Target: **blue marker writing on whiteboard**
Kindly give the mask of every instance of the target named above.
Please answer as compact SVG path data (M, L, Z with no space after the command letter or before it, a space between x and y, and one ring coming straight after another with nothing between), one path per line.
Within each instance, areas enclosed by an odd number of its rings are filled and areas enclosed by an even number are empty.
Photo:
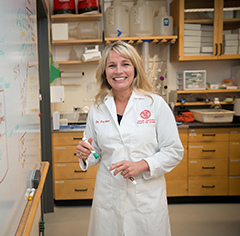
M99 157L97 153L96 154L95 150L93 150L89 149L95 158L96 159L100 158ZM83 137L82 140L90 145L91 145L85 137Z

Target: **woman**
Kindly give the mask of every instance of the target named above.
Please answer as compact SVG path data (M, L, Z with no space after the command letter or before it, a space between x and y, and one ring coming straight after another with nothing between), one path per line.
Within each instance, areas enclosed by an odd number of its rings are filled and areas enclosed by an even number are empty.
M102 59L96 73L97 82L100 88L95 100L95 104L91 108L88 115L87 126L84 135L88 140L90 144L80 141L77 147L77 155L80 160L80 165L83 170L87 170L91 166L99 164L96 180L88 236L167 236L171 235L169 221L164 173L171 171L181 161L183 154L183 148L181 143L173 114L166 103L160 96L153 94L142 65L141 59L134 47L126 43L118 41L107 46L102 54ZM103 157L97 159L90 153L89 149L94 150ZM136 186L128 179L133 177L137 183Z

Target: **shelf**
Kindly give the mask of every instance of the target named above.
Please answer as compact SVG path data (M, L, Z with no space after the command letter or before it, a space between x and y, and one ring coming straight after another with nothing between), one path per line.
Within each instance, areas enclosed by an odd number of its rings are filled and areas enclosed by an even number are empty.
M177 36L150 36L146 37L123 37L109 38L105 38L105 45L106 45L113 42L118 41L127 41L127 43L135 45L139 45L139 44L143 43L143 40L151 40L150 43L163 44L174 44L176 42L177 38Z
M54 45L62 46L65 45L82 44L100 44L102 41L102 39L86 39L82 40L53 40L52 43Z
M220 89L218 90L181 90L177 91L177 94L187 94L196 93L194 94L199 93L229 93L240 92L240 89Z
M184 23L188 23L199 24L213 24L213 19L194 19L192 20L184 20Z
M87 64L95 64L100 62L100 60L96 61L84 62L80 60L78 61L56 61L56 63L58 63L60 65L72 65Z
M57 15L52 15L51 18L53 23L61 23L66 22L66 23L70 22L83 21L100 21L102 17L102 14L61 14Z
M175 106L189 106L204 105L209 105L209 106L213 104L213 102L207 102L209 103L203 102L185 102L185 104L181 104L181 102L177 102L176 101ZM220 102L222 101L218 102L221 104L219 105L231 105L235 103L233 102Z

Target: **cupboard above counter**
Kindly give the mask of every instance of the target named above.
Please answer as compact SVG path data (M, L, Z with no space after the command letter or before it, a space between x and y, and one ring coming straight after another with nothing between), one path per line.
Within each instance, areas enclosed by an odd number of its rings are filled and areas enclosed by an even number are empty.
M235 59L240 59L239 43L240 23L240 1L236 0L231 1L223 0L196 1L191 0L173 0L170 6L171 15L174 19L174 26L178 28L179 39L176 44L171 47L171 52L170 61L176 61L203 60Z

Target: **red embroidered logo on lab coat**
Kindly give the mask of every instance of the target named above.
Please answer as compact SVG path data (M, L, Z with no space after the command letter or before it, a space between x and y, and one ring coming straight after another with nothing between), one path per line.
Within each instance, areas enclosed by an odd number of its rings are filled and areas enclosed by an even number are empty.
M151 116L151 112L149 110L145 110L141 112L140 115L140 117L144 120L137 120L137 124L142 124L155 123L155 119L149 119Z
M145 110L140 113L141 118L146 119L147 119L151 116L151 112L149 110Z

